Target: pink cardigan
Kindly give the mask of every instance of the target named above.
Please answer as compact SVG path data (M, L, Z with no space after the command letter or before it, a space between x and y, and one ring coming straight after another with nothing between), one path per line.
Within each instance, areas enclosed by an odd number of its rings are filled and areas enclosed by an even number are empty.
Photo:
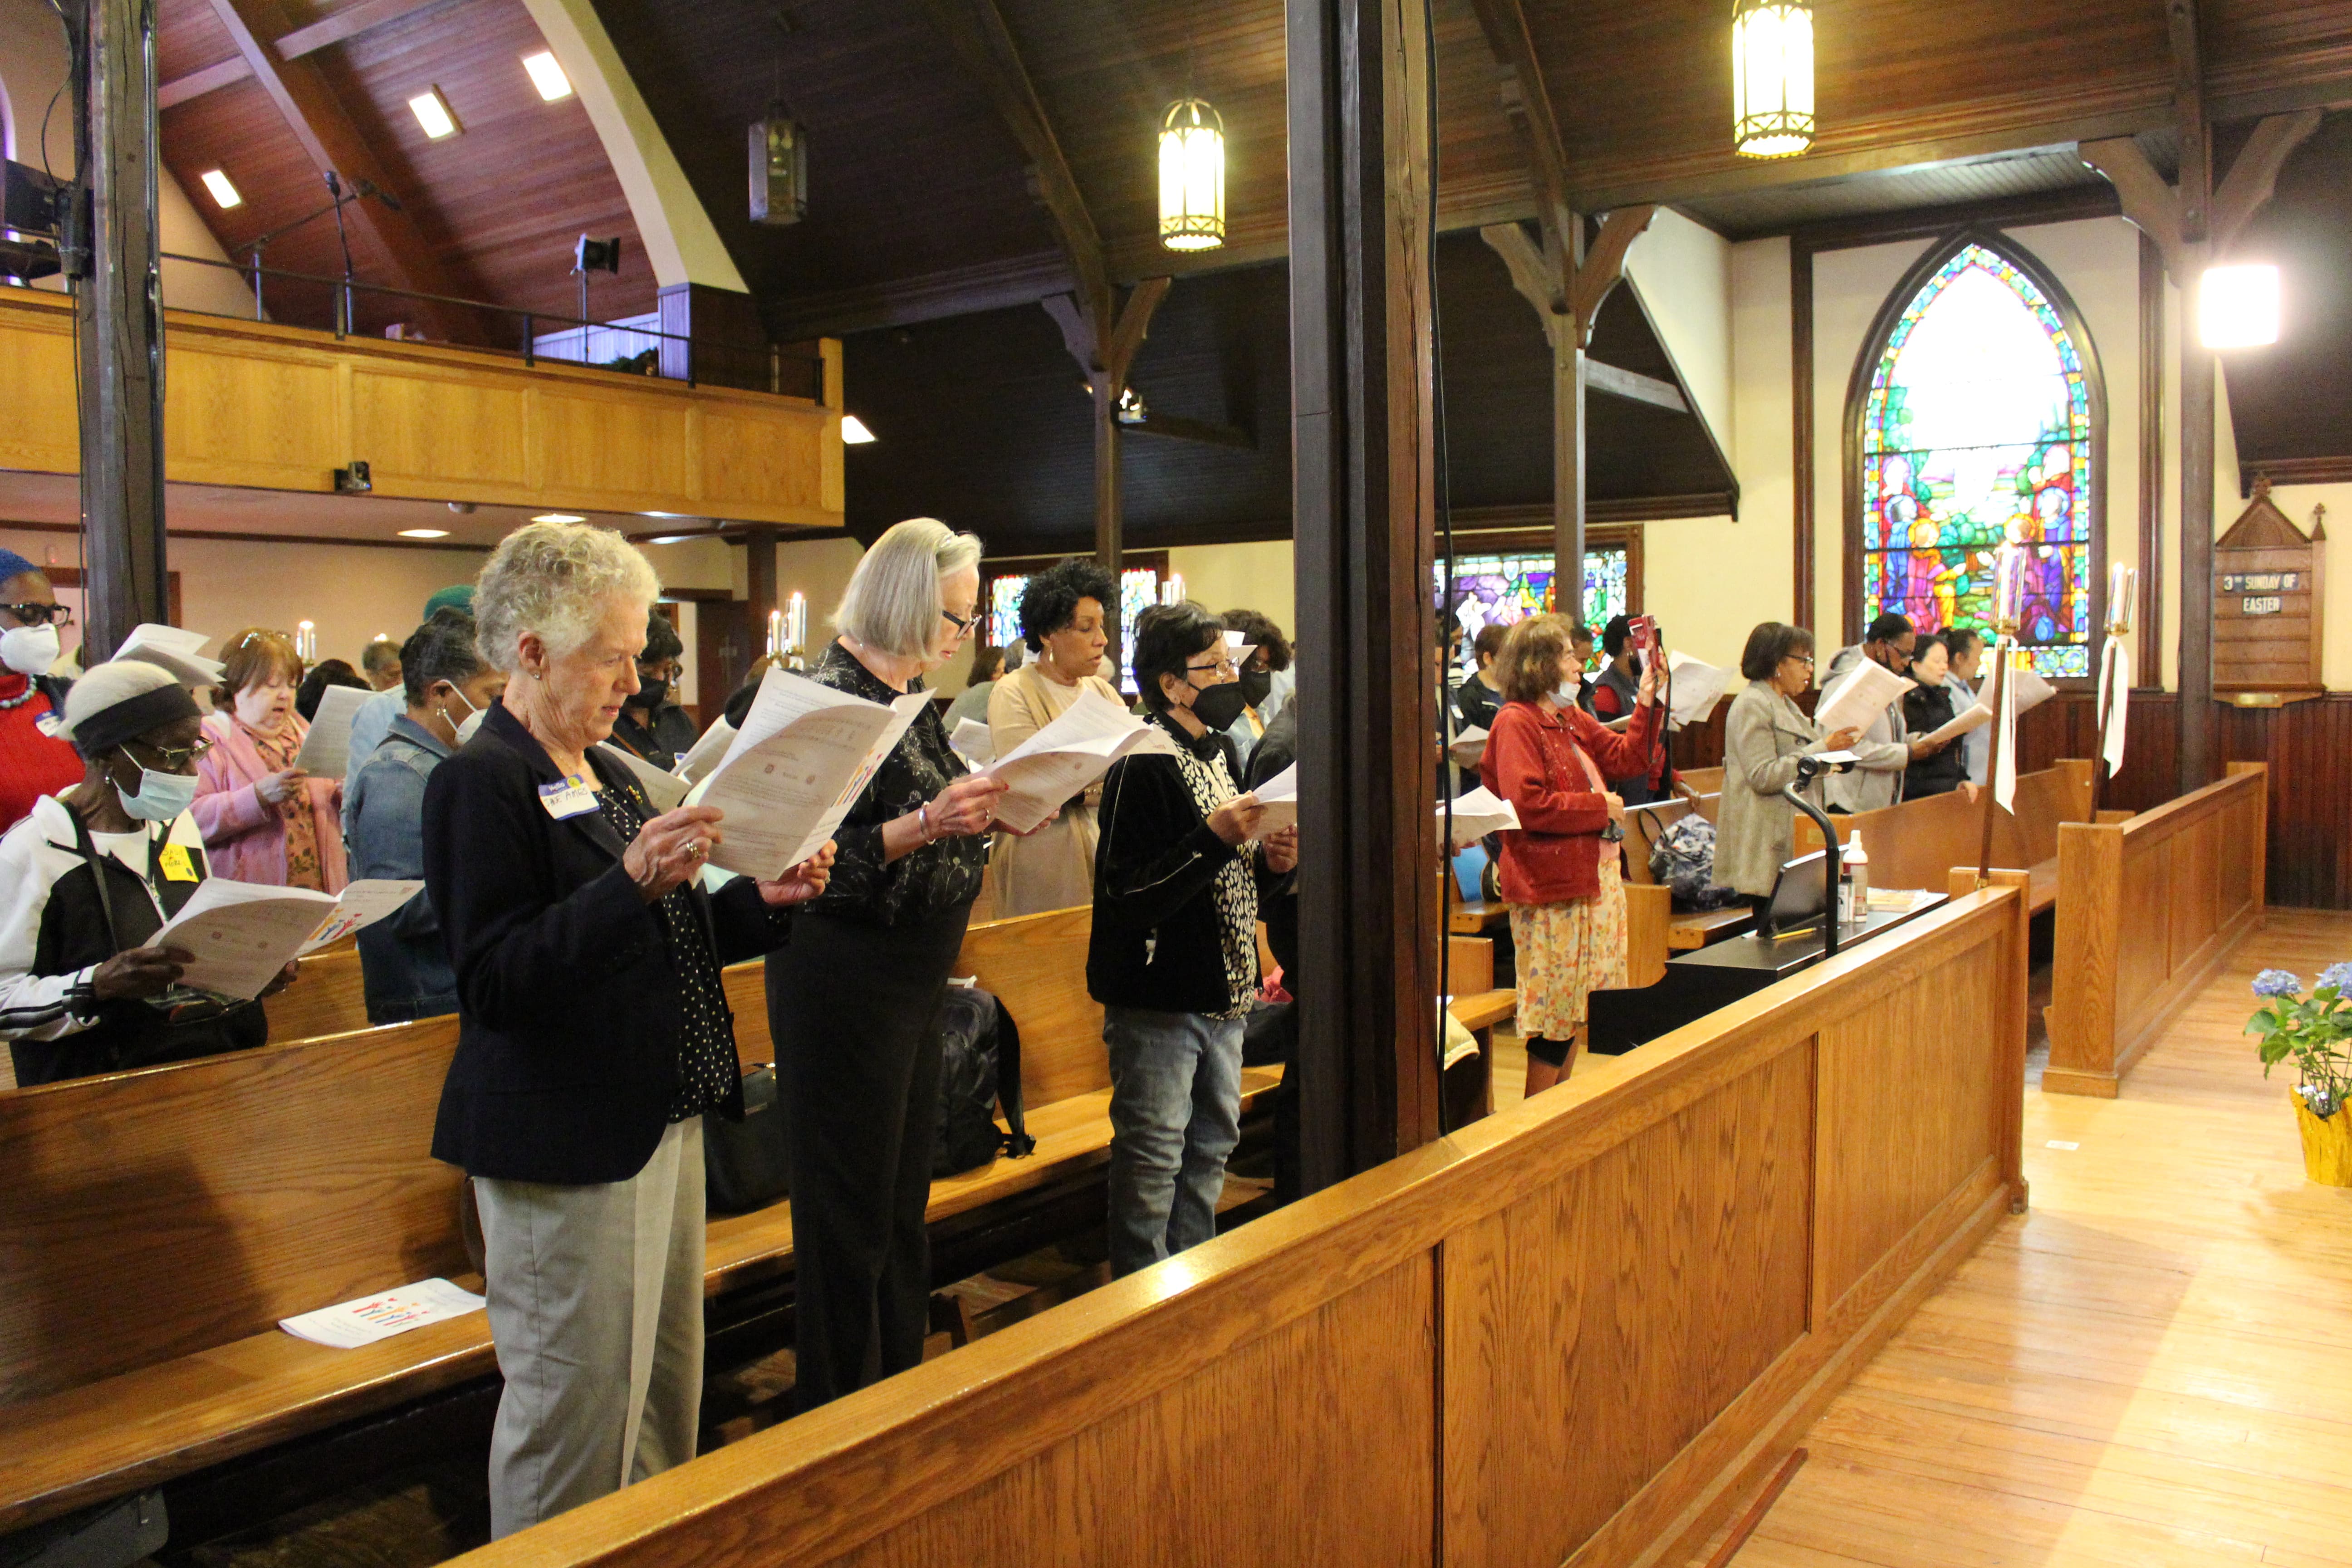
M257 782L276 770L265 761L250 736L224 710L205 717L203 731L215 744L198 761L199 786L192 812L205 842L212 874L254 884L284 885L287 881L285 825L278 808L260 797ZM339 893L350 879L340 823L341 781L312 776L305 783L326 892ZM298 739L308 727L297 715L293 720Z

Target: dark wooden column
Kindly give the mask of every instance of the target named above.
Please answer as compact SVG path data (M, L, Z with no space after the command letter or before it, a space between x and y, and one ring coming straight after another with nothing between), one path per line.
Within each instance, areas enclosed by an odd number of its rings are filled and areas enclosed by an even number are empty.
M136 0L89 0L88 5L68 5L83 74L77 87L77 164L92 191L88 255L72 259L79 360L80 499L88 527L88 596L84 644L89 663L105 659L137 623L165 621L167 574L163 486L163 374L157 219L157 141L152 5Z
M2213 352L2204 346L2195 321L2201 274L2207 253L2213 184L2210 137L2201 100L2201 55L2194 0L2169 0L2167 9L2179 125L2180 153L2178 188L2179 238L2189 259L2176 281L2183 291L2184 317L2180 353L2181 414L2180 608L2179 658L2177 765L2180 794L2200 788L2214 778L2216 720L2212 705L2212 567L2217 363Z
M760 529L748 531L744 537L747 563L747 599L752 625L752 657L756 658L766 651L765 642L771 614L780 607L777 547L778 536L774 530Z
M1308 1190L1429 1141L1438 1133L1437 1003L1440 858L1436 841L1431 294L1424 232L1428 179L1426 0L1286 0L1297 610L1303 651L1298 695L1302 812L1301 963L1308 1001L1301 1009L1302 1143Z

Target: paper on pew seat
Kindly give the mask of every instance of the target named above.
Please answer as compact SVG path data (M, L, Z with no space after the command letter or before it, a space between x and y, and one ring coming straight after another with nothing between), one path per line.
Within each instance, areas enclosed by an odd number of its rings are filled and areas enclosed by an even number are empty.
M218 686L225 669L221 662L200 653L207 638L205 634L154 623L135 625L129 636L116 648L111 658L138 660L155 664L175 676L184 687L209 688Z
M1698 660L1676 650L1668 654L1673 700L1670 716L1672 725L1677 728L1706 720L1727 689L1730 672Z
M414 1329L484 1310L486 1300L442 1279L436 1278L279 1321L279 1327L292 1335L330 1348L351 1349L375 1342Z
M599 743L599 749L622 763L635 778L657 814L665 814L683 805L691 786L688 781L672 773L665 772L623 747L606 742Z
M1121 756L1142 753L1176 754L1176 744L1164 730L1139 721L1119 704L1089 687L1067 709L1012 752L978 769L982 775L1003 779L1009 787L998 801L997 820L1013 832L1025 833L1034 829L1059 806L1103 777Z
M677 761L672 772L690 785L702 782L712 773L728 752L739 731L722 717L714 723Z
M1453 762L1465 768L1475 770L1481 764L1489 736L1488 729L1477 726L1472 726L1457 732L1448 749Z
M320 700L295 760L296 766L314 775L328 778L343 778L347 773L352 723L360 708L377 694L373 691L341 686L329 686L322 689Z
M148 946L180 948L193 956L179 983L190 987L248 1000L257 997L287 963L391 915L424 889L423 881L366 879L350 884L339 898L305 889L247 883L216 877L203 881L180 911L151 938Z
M1296 825L1298 819L1297 770L1295 763L1259 786L1255 793L1263 809L1254 838L1262 839L1270 834Z
M1520 822L1514 806L1481 785L1467 792L1453 801L1453 849L1459 850L1494 832L1519 829ZM1442 823L1446 807L1442 802L1437 809Z
M910 692L886 705L840 692L791 672L771 668L722 761L705 781L699 803L719 808L725 814L719 844L710 864L755 878L772 879L809 858L829 839L881 763L930 700L926 692Z
M983 768L994 760L992 734L988 723L968 718L959 721L950 738L950 748L975 768Z
M1826 690L1814 713L1815 721L1825 731L1832 732L1849 727L1865 729L1914 684L1865 656Z

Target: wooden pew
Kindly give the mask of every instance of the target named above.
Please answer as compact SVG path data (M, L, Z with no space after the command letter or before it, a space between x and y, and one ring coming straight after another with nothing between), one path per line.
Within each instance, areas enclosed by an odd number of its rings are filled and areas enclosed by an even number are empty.
M0 1147L8 1150L10 1176L0 1191L0 1534L490 1373L488 1321L479 1313L353 1351L327 1350L278 1331L278 1319L437 1273L474 1287L458 1226L459 1173L429 1158L430 1131L457 1028L454 1016L278 1045L168 1068L0 1093ZM1084 994L1088 910L988 923L969 932L957 968L1003 996L1023 1028L1023 1083L1036 1152L934 1183L929 1214L934 1222L1077 1174L1107 1160L1108 1086L1097 1006ZM789 1203L710 1221L705 1289L711 1293L788 1271L793 1253ZM733 965L724 976L747 1063L772 1058L761 966ZM1276 1087L1279 1072L1252 1068L1243 1075L1245 1110Z
M2268 780L2264 763L2231 763L2225 779L2118 824L2067 823L2058 830L2059 881L2052 1001L2048 1015L2051 1051L2042 1087L2045 1091L2114 1098L2131 1066L2210 980L2243 936L2260 926L2264 910Z
M2020 1146L2028 929L2015 886L1959 896L1898 946L1854 951L1542 1095L1210 1243L866 1390L457 1560L466 1568L1006 1563L1045 1552L1056 1562L1262 1564L1431 1563L1433 1541L1451 1564L1683 1563L1781 1462L1809 1420L1932 1288L2024 1196Z
M1979 864L1984 805L1969 802L1957 791L1873 811L1834 817L1843 845L1858 830L1869 858L1870 886L1887 889L1932 889L1944 887L1951 868ZM2058 837L2062 822L2084 823L2089 813L2090 763L2063 760L2055 767L2018 776L2014 813L1994 809L1993 866L2030 871L2032 909L2037 913L2053 906L2059 898ZM1799 857L1824 847L1819 829L1807 816L1796 817L1793 853Z
M348 944L339 949L323 951L299 959L296 982L263 1003L271 1041L283 1042L320 1037L370 1027L364 999L362 970L357 947Z

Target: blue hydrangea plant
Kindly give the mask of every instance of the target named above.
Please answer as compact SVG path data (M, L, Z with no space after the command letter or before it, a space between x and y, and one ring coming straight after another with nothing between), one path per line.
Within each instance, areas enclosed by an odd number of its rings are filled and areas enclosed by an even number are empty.
M2323 971L2308 999L2303 998L2304 982L2291 972L2263 969L2252 982L2252 991L2266 1003L2250 1020L2245 1032L2260 1035L2259 1052L2266 1078L2273 1066L2291 1058L2298 1070L2297 1092L2315 1116L2326 1121L2352 1099L2352 1054L2343 1048L2352 1034L2352 962L2338 962Z

